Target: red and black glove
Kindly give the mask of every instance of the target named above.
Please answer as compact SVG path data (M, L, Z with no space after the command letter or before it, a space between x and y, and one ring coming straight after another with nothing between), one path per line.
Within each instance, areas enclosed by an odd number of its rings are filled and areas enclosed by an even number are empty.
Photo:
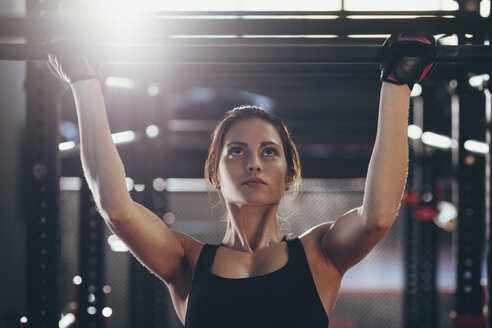
M423 80L429 76L431 71L435 65L436 57L436 51L435 40L433 35L423 36L396 34L392 34L385 42L383 46L382 55L380 61L380 67L381 71L380 80L400 85L407 84L411 90L414 84Z
M47 48L48 60L47 65L53 75L62 81L72 84L77 81L81 80L96 79L100 79L99 61L94 45L85 40L73 39L64 40L48 43Z

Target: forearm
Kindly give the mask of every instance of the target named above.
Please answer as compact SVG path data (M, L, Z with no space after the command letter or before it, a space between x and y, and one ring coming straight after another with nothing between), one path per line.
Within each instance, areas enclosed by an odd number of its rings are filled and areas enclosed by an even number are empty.
M72 91L75 99L80 135L81 160L84 174L97 206L105 219L117 217L126 213L130 213L132 202L126 187L124 167L112 138L107 118L101 86L96 79L75 82L72 86Z
M410 95L410 89L405 85L401 86L383 82L380 97L378 125L374 149L369 164L364 193L363 209L367 227L386 228L390 227L397 215L406 180L408 164L408 114Z

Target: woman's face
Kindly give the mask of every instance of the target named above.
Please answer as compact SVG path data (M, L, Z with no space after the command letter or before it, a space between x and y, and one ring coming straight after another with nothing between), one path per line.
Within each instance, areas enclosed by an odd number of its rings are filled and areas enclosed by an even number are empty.
M223 148L219 157L218 176L221 191L226 202L245 205L267 205L278 204L290 180L286 176L287 166L281 138L275 127L271 124L261 119L250 119L238 122L231 126L224 138Z

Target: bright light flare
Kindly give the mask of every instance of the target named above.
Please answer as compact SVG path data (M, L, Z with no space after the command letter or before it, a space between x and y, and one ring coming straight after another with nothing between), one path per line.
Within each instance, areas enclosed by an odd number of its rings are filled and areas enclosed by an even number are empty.
M134 188L134 180L132 178L128 177L125 178L125 179L127 190L128 191L132 191Z
M145 189L145 185L143 184L135 184L134 186L134 190L138 192L143 192Z
M200 0L180 1L167 1L145 0L141 0L142 6L146 6L146 10L183 11L283 11L333 11L341 9L340 3L336 1L305 0L301 2L292 2L281 0L271 0L267 1L261 0L250 0L246 1L240 0L212 0L204 1Z
M436 39L440 45L458 45L459 42L458 37L456 34L453 34L448 36L444 35L440 35L436 36Z
M110 76L105 79L105 82L106 86L124 89L131 90L135 89L136 85L135 81L133 79L121 77L116 77Z
M409 125L408 128L408 137L414 140L418 140L421 138L422 134L422 130L419 126L415 125Z
M146 135L150 138L154 138L158 136L159 134L159 127L155 125L150 125L146 127Z
M469 85L475 88L482 88L486 82L488 82L490 78L489 74L479 74L481 75L476 75L472 77L469 78Z
M331 19L337 19L340 17L337 15L290 15L282 14L281 17L283 19L324 19L322 20ZM240 15L242 16L237 16L233 18L250 19L276 19L280 17L277 15Z
M65 328L70 327L71 324L75 322L76 319L74 314L70 313L68 313L62 317L59 322L58 325L59 328Z
M425 15L348 15L347 18L350 19L399 19L411 19L421 17ZM424 16L428 16L430 15L426 15Z
M153 181L153 186L154 190L159 192L163 191L166 187L166 181L162 178L158 177L160 178L155 178Z
M488 17L489 17L490 13L491 5L490 0L482 0L480 3L480 16L485 18Z
M117 133L112 134L112 138L114 143L117 144L122 143L126 143L134 141L136 136L134 131L128 130L129 131L125 131Z
M75 148L76 144L74 141L69 141L67 142L63 142L58 145L59 150L62 151L67 151Z
M389 34L352 34L347 36L349 37L347 38L383 38L385 39L389 37L391 35Z
M95 27L97 31L102 31L102 34L113 40L121 41L144 35L146 30L144 17L141 13L145 10L140 1L120 0L91 0L89 4L92 17L94 17L96 21L96 26Z
M427 132L429 131L423 133L421 138L423 143L427 145L443 149L448 149L452 148L456 146L456 141L455 141L448 137L431 132Z
M338 36L339 35L334 35L328 34L326 35L243 35L240 37L244 38L248 38L252 39L255 38L259 39L264 38L286 38L284 39L293 38L326 38L324 39L331 38L337 38Z
M457 208L451 203L444 201L442 201L437 204L438 214L434 219L435 224L443 229L447 231L451 231L455 228L457 220Z
M422 92L422 88L420 84L416 83L413 87L411 91L411 97L416 97L420 96Z
M79 275L75 275L77 276L74 276L73 281L74 284L76 285L80 285L82 283L82 279Z
M176 219L174 214L172 212L168 212L164 214L163 217L164 222L169 225L175 223Z
M489 146L484 142L473 140L468 140L464 142L464 147L467 151L480 154L487 154L489 151Z
M305 0L301 2L290 2L282 0L272 0L268 1L260 0L251 0L247 1L237 0L215 0L203 1L199 0L179 1L168 1L146 0L135 1L127 0L90 0L91 9L93 13L105 18L108 24L113 24L116 31L118 27L126 28L123 26L119 26L121 18L134 18L136 12L149 11L280 11L284 12L295 11L334 11L341 10L341 6L339 1L331 1ZM344 5L344 10L355 11L373 11L378 10L401 11L422 11L425 16L425 11L444 10L458 10L458 3L452 0L415 0L410 2L406 2L389 0L369 1L363 0L345 0ZM482 9L481 11L482 17L485 17L487 5L490 0L484 0L481 4Z
M158 86L156 85L149 85L147 91L148 95L153 96L157 96L160 92L160 90Z
M105 307L104 309L103 307L102 313L104 317L110 317L112 314L112 309L109 307Z
M112 235L108 237L107 241L112 251L117 252L125 252L129 251L128 247L126 245L119 237L115 235Z
M421 0L405 1L383 0L374 1L358 0L344 0L344 9L350 11L377 11L381 10L388 11L423 11L425 14L425 11L442 10L458 10L459 5L452 0Z

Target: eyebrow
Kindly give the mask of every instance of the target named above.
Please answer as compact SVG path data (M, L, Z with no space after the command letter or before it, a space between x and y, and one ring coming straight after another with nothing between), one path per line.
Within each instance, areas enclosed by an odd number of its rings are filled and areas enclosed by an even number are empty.
M225 146L235 145L234 144L242 146L246 148L248 147L248 144L243 142L235 141L229 143ZM260 144L261 147L263 147L268 145L272 145L280 147L281 146L276 143L271 141L265 141Z

